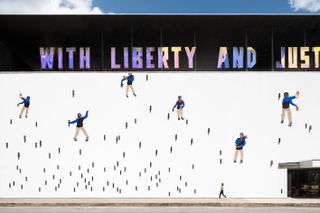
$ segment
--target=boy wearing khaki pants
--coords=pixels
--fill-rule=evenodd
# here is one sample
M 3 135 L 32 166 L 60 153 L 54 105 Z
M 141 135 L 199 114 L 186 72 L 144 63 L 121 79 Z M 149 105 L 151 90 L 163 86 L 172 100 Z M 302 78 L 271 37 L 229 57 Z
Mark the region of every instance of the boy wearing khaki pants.
M 74 138 L 75 141 L 77 141 L 77 137 L 78 137 L 80 131 L 82 131 L 86 137 L 86 143 L 89 139 L 89 137 L 86 131 L 83 126 L 83 122 L 88 116 L 88 112 L 87 110 L 85 116 L 82 117 L 81 113 L 78 113 L 77 115 L 77 119 L 73 120 L 74 121 L 69 121 L 69 125 L 71 124 L 75 124 L 75 123 L 77 124 L 76 128 L 76 132 Z
M 17 106 L 19 107 L 20 104 L 23 104 L 23 108 L 22 106 L 19 116 L 20 120 L 22 117 L 25 110 L 25 118 L 29 117 L 28 116 L 28 114 L 30 103 L 30 96 L 25 97 L 27 98 L 22 97 L 22 95 L 20 92 L 19 97 L 21 100 L 22 98 L 22 102 L 18 103 Z
M 246 144 L 247 135 L 246 137 L 241 131 L 240 136 L 240 137 L 236 139 L 235 143 L 236 149 L 234 155 L 234 163 L 238 162 L 237 161 L 238 155 L 240 151 L 240 163 L 243 163 L 243 148 Z
M 135 97 L 136 95 L 135 91 L 133 87 L 134 75 L 132 73 L 128 73 L 128 76 L 123 76 L 123 79 L 121 81 L 121 87 L 123 87 L 123 83 L 126 79 L 127 83 L 126 88 L 126 96 L 128 99 L 129 95 L 129 90 L 130 88 L 132 92 Z
M 285 115 L 287 112 L 289 124 L 288 125 L 290 128 L 292 125 L 292 117 L 291 112 L 290 105 L 292 105 L 296 107 L 296 111 L 300 110 L 299 109 L 299 107 L 291 101 L 298 98 L 299 98 L 300 94 L 299 91 L 297 91 L 295 96 L 289 96 L 289 93 L 287 92 L 284 93 L 284 97 L 282 103 L 282 109 L 281 120 L 281 124 L 284 123 Z

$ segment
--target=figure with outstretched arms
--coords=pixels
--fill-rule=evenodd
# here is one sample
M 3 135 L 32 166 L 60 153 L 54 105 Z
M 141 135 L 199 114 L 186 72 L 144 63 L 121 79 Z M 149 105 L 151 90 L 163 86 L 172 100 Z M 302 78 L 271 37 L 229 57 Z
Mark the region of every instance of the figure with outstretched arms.
M 27 98 L 22 97 L 22 95 L 20 92 L 19 97 L 22 101 L 16 105 L 19 107 L 20 104 L 23 104 L 23 108 L 22 106 L 19 116 L 19 118 L 23 118 L 22 117 L 25 110 L 25 118 L 29 117 L 28 116 L 29 109 L 30 103 L 30 96 L 25 97 Z
M 284 123 L 285 116 L 287 113 L 288 117 L 289 124 L 288 125 L 290 128 L 292 125 L 292 116 L 291 112 L 290 105 L 295 106 L 297 112 L 299 109 L 299 107 L 294 103 L 293 102 L 294 99 L 298 99 L 300 96 L 300 94 L 298 90 L 295 95 L 296 96 L 289 96 L 289 93 L 287 92 L 284 93 L 284 97 L 282 101 L 282 108 L 281 119 L 281 123 Z
M 77 137 L 78 137 L 80 131 L 82 131 L 86 137 L 86 143 L 89 139 L 89 137 L 84 127 L 83 128 L 83 124 L 84 120 L 88 117 L 88 112 L 87 110 L 85 116 L 81 116 L 83 115 L 80 113 L 77 114 L 77 118 L 75 120 L 71 121 L 69 121 L 69 124 L 77 124 L 76 127 L 76 132 L 74 138 L 75 141 L 77 141 Z

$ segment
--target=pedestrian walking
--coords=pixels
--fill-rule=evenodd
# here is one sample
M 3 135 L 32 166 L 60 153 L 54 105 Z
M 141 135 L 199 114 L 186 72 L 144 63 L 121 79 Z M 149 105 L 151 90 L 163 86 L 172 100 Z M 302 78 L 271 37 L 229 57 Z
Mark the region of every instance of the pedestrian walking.
M 222 195 L 224 198 L 227 198 L 224 193 L 224 183 L 222 183 L 220 189 L 219 198 L 220 200 Z

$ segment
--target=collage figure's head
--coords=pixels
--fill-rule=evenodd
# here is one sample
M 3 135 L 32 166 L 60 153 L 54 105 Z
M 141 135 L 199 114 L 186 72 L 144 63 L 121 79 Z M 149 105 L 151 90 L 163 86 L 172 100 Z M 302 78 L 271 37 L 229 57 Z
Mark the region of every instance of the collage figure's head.
M 284 95 L 285 98 L 289 96 L 289 93 L 287 92 L 285 92 Z
M 30 96 L 27 96 L 26 99 L 30 100 Z
M 182 100 L 182 96 L 178 96 L 178 100 L 181 101 Z
M 242 131 L 240 134 L 240 139 L 245 139 L 244 133 Z
M 77 115 L 78 118 L 81 118 L 82 116 L 81 112 L 80 114 L 79 112 Z

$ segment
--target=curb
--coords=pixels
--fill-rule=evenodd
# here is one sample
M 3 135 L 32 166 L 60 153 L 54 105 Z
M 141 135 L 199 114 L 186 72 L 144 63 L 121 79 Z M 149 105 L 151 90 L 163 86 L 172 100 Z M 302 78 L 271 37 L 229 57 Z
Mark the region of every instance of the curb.
M 78 203 L 74 202 L 66 203 L 49 203 L 44 202 L 40 203 L 14 202 L 8 202 L 4 203 L 0 203 L 0 207 L 68 207 L 68 206 L 72 207 L 76 206 L 83 207 L 315 207 L 320 208 L 320 203 L 223 203 L 215 202 L 217 203 L 212 202 L 204 203 L 181 203 L 177 202 L 163 203 Z

